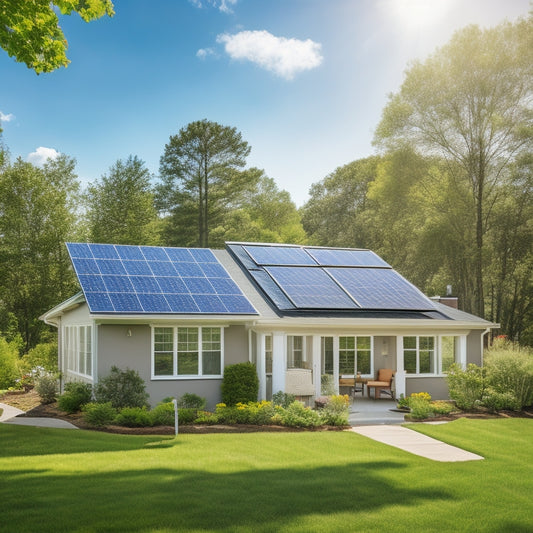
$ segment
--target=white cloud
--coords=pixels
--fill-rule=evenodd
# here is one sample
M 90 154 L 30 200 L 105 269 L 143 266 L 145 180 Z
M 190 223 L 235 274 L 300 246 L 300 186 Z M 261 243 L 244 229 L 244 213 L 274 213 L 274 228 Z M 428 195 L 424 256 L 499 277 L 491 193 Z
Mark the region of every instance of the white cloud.
M 239 0 L 189 0 L 192 5 L 198 8 L 202 8 L 206 5 L 210 5 L 218 9 L 222 12 L 227 13 L 233 13 L 232 6 L 235 6 Z
M 0 112 L 0 121 L 3 122 L 9 122 L 15 118 L 16 117 L 12 114 L 11 113 L 5 114 L 1 111 Z
M 215 55 L 215 51 L 211 48 L 206 48 L 204 49 L 199 49 L 196 54 L 197 57 L 203 60 L 204 59 L 205 59 L 209 56 Z
M 35 152 L 30 153 L 27 157 L 27 161 L 37 166 L 42 166 L 49 159 L 55 160 L 61 153 L 52 148 L 38 147 Z
M 266 31 L 243 31 L 233 35 L 222 34 L 217 37 L 217 42 L 224 44 L 226 53 L 232 58 L 251 61 L 283 78 L 290 80 L 299 72 L 315 68 L 322 64 L 321 45 L 309 39 L 304 41 L 296 39 L 289 39 L 282 37 L 277 37 Z

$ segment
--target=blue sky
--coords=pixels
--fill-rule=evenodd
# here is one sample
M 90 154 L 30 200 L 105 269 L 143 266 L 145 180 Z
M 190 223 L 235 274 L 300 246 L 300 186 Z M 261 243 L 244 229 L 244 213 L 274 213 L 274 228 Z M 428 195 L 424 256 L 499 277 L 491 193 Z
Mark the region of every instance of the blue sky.
M 169 138 L 190 122 L 204 118 L 237 128 L 253 148 L 247 163 L 263 169 L 301 206 L 308 199 L 309 187 L 345 163 L 374 154 L 371 141 L 389 93 L 399 90 L 409 60 L 423 59 L 450 39 L 455 30 L 472 23 L 485 27 L 528 14 L 530 0 L 156 0 L 114 0 L 116 15 L 86 24 L 77 16 L 59 17 L 68 42 L 69 67 L 38 76 L 0 50 L 0 113 L 4 141 L 14 158 L 19 156 L 37 163 L 44 156 L 64 153 L 77 159 L 77 172 L 83 185 L 100 178 L 116 160 L 137 154 L 157 176 L 160 157 Z

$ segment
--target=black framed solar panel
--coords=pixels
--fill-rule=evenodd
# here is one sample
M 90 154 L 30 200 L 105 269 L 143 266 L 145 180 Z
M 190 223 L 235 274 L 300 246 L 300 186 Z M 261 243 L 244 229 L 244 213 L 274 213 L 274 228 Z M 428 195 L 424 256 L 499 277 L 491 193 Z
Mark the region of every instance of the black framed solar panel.
M 79 243 L 66 243 L 75 270 L 91 311 L 105 313 L 177 313 L 258 314 L 255 309 L 217 259 L 211 250 Z
M 271 265 L 282 266 L 280 265 L 295 266 L 315 265 L 317 264 L 312 257 L 299 247 L 279 246 L 274 246 L 245 245 L 243 248 L 258 266 Z
M 383 267 L 390 268 L 390 265 L 387 263 L 376 254 L 370 250 L 353 250 L 335 249 L 313 248 L 305 248 L 306 252 L 310 254 L 320 266 L 350 266 Z

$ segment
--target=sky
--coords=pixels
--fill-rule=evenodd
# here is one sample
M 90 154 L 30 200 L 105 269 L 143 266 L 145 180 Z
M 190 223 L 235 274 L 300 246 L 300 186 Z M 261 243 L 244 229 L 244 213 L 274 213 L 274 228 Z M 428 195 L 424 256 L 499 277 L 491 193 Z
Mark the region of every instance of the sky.
M 61 153 L 77 159 L 76 171 L 83 186 L 100 179 L 116 161 L 134 155 L 142 159 L 157 180 L 160 159 L 169 138 L 192 121 L 205 119 L 236 128 L 252 148 L 247 165 L 260 168 L 283 189 L 288 191 L 298 207 L 308 201 L 310 187 L 344 164 L 375 154 L 372 137 L 390 94 L 398 91 L 410 61 L 422 60 L 449 41 L 455 31 L 470 24 L 488 27 L 529 14 L 530 0 L 152 0 L 114 0 L 116 16 L 85 23 L 76 15 L 59 17 L 68 45 L 69 67 L 39 76 L 0 50 L 0 115 L 4 142 L 13 158 L 20 157 L 37 165 Z

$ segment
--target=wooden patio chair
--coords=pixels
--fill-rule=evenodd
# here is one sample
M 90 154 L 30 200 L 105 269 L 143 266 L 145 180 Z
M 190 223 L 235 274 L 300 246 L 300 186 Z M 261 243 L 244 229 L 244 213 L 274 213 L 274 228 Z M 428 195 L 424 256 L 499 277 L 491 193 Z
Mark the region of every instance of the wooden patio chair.
M 378 399 L 381 398 L 381 392 L 386 391 L 393 397 L 392 392 L 392 382 L 395 372 L 391 369 L 379 369 L 377 375 L 377 379 L 373 381 L 368 381 L 366 385 L 367 385 L 367 389 L 368 397 L 370 397 L 370 389 L 374 387 L 374 399 Z

